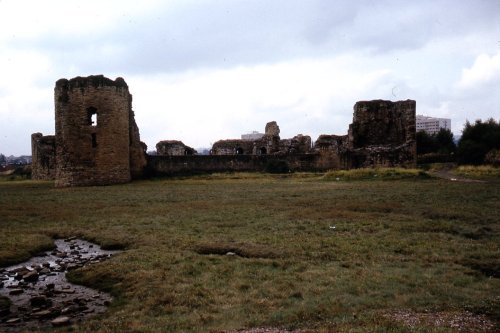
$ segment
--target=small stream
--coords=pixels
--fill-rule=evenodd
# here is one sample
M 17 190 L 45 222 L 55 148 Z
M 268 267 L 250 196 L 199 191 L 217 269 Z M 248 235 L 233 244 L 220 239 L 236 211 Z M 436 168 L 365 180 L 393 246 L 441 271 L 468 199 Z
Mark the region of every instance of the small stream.
M 38 328 L 68 325 L 82 320 L 96 314 L 103 313 L 112 300 L 111 295 L 95 290 L 68 282 L 66 278 L 67 271 L 105 260 L 119 251 L 103 251 L 98 245 L 76 238 L 55 241 L 56 250 L 48 251 L 25 262 L 5 268 L 0 268 L 0 295 L 7 297 L 11 300 L 12 304 L 9 309 L 0 309 L 0 332 L 13 332 L 29 328 Z

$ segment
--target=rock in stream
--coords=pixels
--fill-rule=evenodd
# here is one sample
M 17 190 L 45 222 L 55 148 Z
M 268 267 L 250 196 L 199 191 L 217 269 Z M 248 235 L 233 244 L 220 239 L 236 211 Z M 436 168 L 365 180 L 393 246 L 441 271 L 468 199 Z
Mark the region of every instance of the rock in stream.
M 12 303 L 10 308 L 0 311 L 0 332 L 14 332 L 24 329 L 62 326 L 70 324 L 100 313 L 104 312 L 111 301 L 111 295 L 68 282 L 65 275 L 67 271 L 105 260 L 119 251 L 104 251 L 97 245 L 80 239 L 71 238 L 55 241 L 56 249 L 45 253 L 20 264 L 0 269 L 0 295 L 9 298 Z

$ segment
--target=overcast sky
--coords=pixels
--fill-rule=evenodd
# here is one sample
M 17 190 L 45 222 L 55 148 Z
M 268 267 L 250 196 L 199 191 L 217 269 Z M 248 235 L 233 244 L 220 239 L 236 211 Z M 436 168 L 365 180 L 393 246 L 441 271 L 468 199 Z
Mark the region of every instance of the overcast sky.
M 153 150 L 159 140 L 177 139 L 192 147 L 208 147 L 218 139 L 237 138 L 251 130 L 263 131 L 267 121 L 277 120 L 283 139 L 300 133 L 310 135 L 314 141 L 320 134 L 346 134 L 348 125 L 352 120 L 353 106 L 357 100 L 386 99 L 394 100 L 416 99 L 418 114 L 451 118 L 453 133 L 459 135 L 466 120 L 500 118 L 500 0 L 482 1 L 428 1 L 242 0 L 116 1 L 0 0 L 0 152 L 9 155 L 31 154 L 30 135 L 35 132 L 55 134 L 53 90 L 57 79 L 102 74 L 112 79 L 123 77 L 128 84 L 142 140 Z

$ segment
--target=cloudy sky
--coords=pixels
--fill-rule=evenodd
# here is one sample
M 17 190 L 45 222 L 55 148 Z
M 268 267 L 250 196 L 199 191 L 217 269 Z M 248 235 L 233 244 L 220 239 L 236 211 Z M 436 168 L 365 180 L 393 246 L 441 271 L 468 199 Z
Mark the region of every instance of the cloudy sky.
M 53 88 L 57 79 L 100 74 L 112 78 L 123 77 L 129 86 L 142 139 L 152 151 L 157 141 L 176 138 L 193 147 L 207 147 L 219 139 L 234 138 L 253 130 L 263 131 L 266 122 L 274 120 L 280 125 L 282 138 L 308 133 L 315 140 L 319 134 L 346 134 L 354 103 L 359 100 L 382 99 L 398 100 L 413 99 L 417 100 L 417 114 L 451 118 L 453 132 L 459 135 L 466 119 L 500 118 L 500 0 L 402 1 L 270 0 L 144 0 L 140 1 L 112 0 L 61 1 L 57 0 L 0 0 L 0 152 L 9 155 L 31 154 L 30 135 L 34 132 L 54 134 Z

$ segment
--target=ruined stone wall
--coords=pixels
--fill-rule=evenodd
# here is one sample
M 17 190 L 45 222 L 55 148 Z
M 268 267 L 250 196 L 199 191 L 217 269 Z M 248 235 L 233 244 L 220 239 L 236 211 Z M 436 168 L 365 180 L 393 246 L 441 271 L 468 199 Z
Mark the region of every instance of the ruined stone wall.
M 383 100 L 374 100 L 372 101 L 359 101 L 354 106 L 353 122 L 349 128 L 349 141 L 352 148 L 360 148 L 375 145 L 398 145 L 415 140 L 416 132 L 416 102 L 412 100 L 400 101 L 395 102 Z
M 254 141 L 243 140 L 239 139 L 231 139 L 229 140 L 220 140 L 214 143 L 211 150 L 211 155 L 240 155 L 253 154 L 254 150 Z
M 349 126 L 348 137 L 348 147 L 347 156 L 350 168 L 369 167 L 391 167 L 395 166 L 414 167 L 416 163 L 416 101 L 410 100 L 393 102 L 384 100 L 358 101 L 354 107 L 353 123 Z
M 56 136 L 56 186 L 102 185 L 127 182 L 131 180 L 131 167 L 130 148 L 132 139 L 130 133 L 131 97 L 127 85 L 123 79 L 119 78 L 114 81 L 102 76 L 91 76 L 85 78 L 77 77 L 70 80 L 64 79 L 57 80 L 55 88 Z
M 32 157 L 32 179 L 37 180 L 55 180 L 56 163 L 56 159 L 55 136 L 51 135 L 47 136 L 43 136 L 42 133 L 35 133 L 31 135 Z
M 326 171 L 330 169 L 333 162 L 326 157 L 319 154 L 297 154 L 293 155 L 282 156 L 270 155 L 203 155 L 181 156 L 148 156 L 148 173 L 152 175 L 165 175 L 188 174 L 219 172 L 241 172 L 245 171 L 256 172 L 261 172 L 265 171 L 268 162 L 272 160 L 283 160 L 287 161 L 291 171 L 297 172 L 304 171 Z
M 346 150 L 348 147 L 348 135 L 341 136 L 335 135 L 325 135 L 323 134 L 318 137 L 314 144 L 314 150 L 318 152 L 325 152 L 327 151 L 339 154 Z
M 129 138 L 130 168 L 131 178 L 134 179 L 143 178 L 144 170 L 147 164 L 147 146 L 144 142 L 140 141 L 139 129 L 135 121 L 134 113 L 132 110 L 132 97 L 131 95 L 129 109 L 130 110 L 129 117 Z
M 174 140 L 164 140 L 156 143 L 156 149 L 157 155 L 178 156 L 189 155 L 193 155 L 197 154 L 197 151 L 191 147 L 185 145 L 182 141 Z
M 325 169 L 347 169 L 350 167 L 347 159 L 346 158 L 346 153 L 348 146 L 348 136 L 346 135 L 341 136 L 335 135 L 320 135 L 314 144 L 314 151 L 318 153 L 322 157 L 317 160 L 318 167 Z
M 228 140 L 219 140 L 212 146 L 211 155 L 240 155 L 244 154 L 255 155 L 263 155 L 280 153 L 280 145 L 279 128 L 276 122 L 273 121 L 266 124 L 265 133 L 261 138 L 253 140 L 230 139 Z
M 311 137 L 306 135 L 300 134 L 290 139 L 284 139 L 280 140 L 279 147 L 279 152 L 282 154 L 304 154 L 312 152 L 312 144 Z

